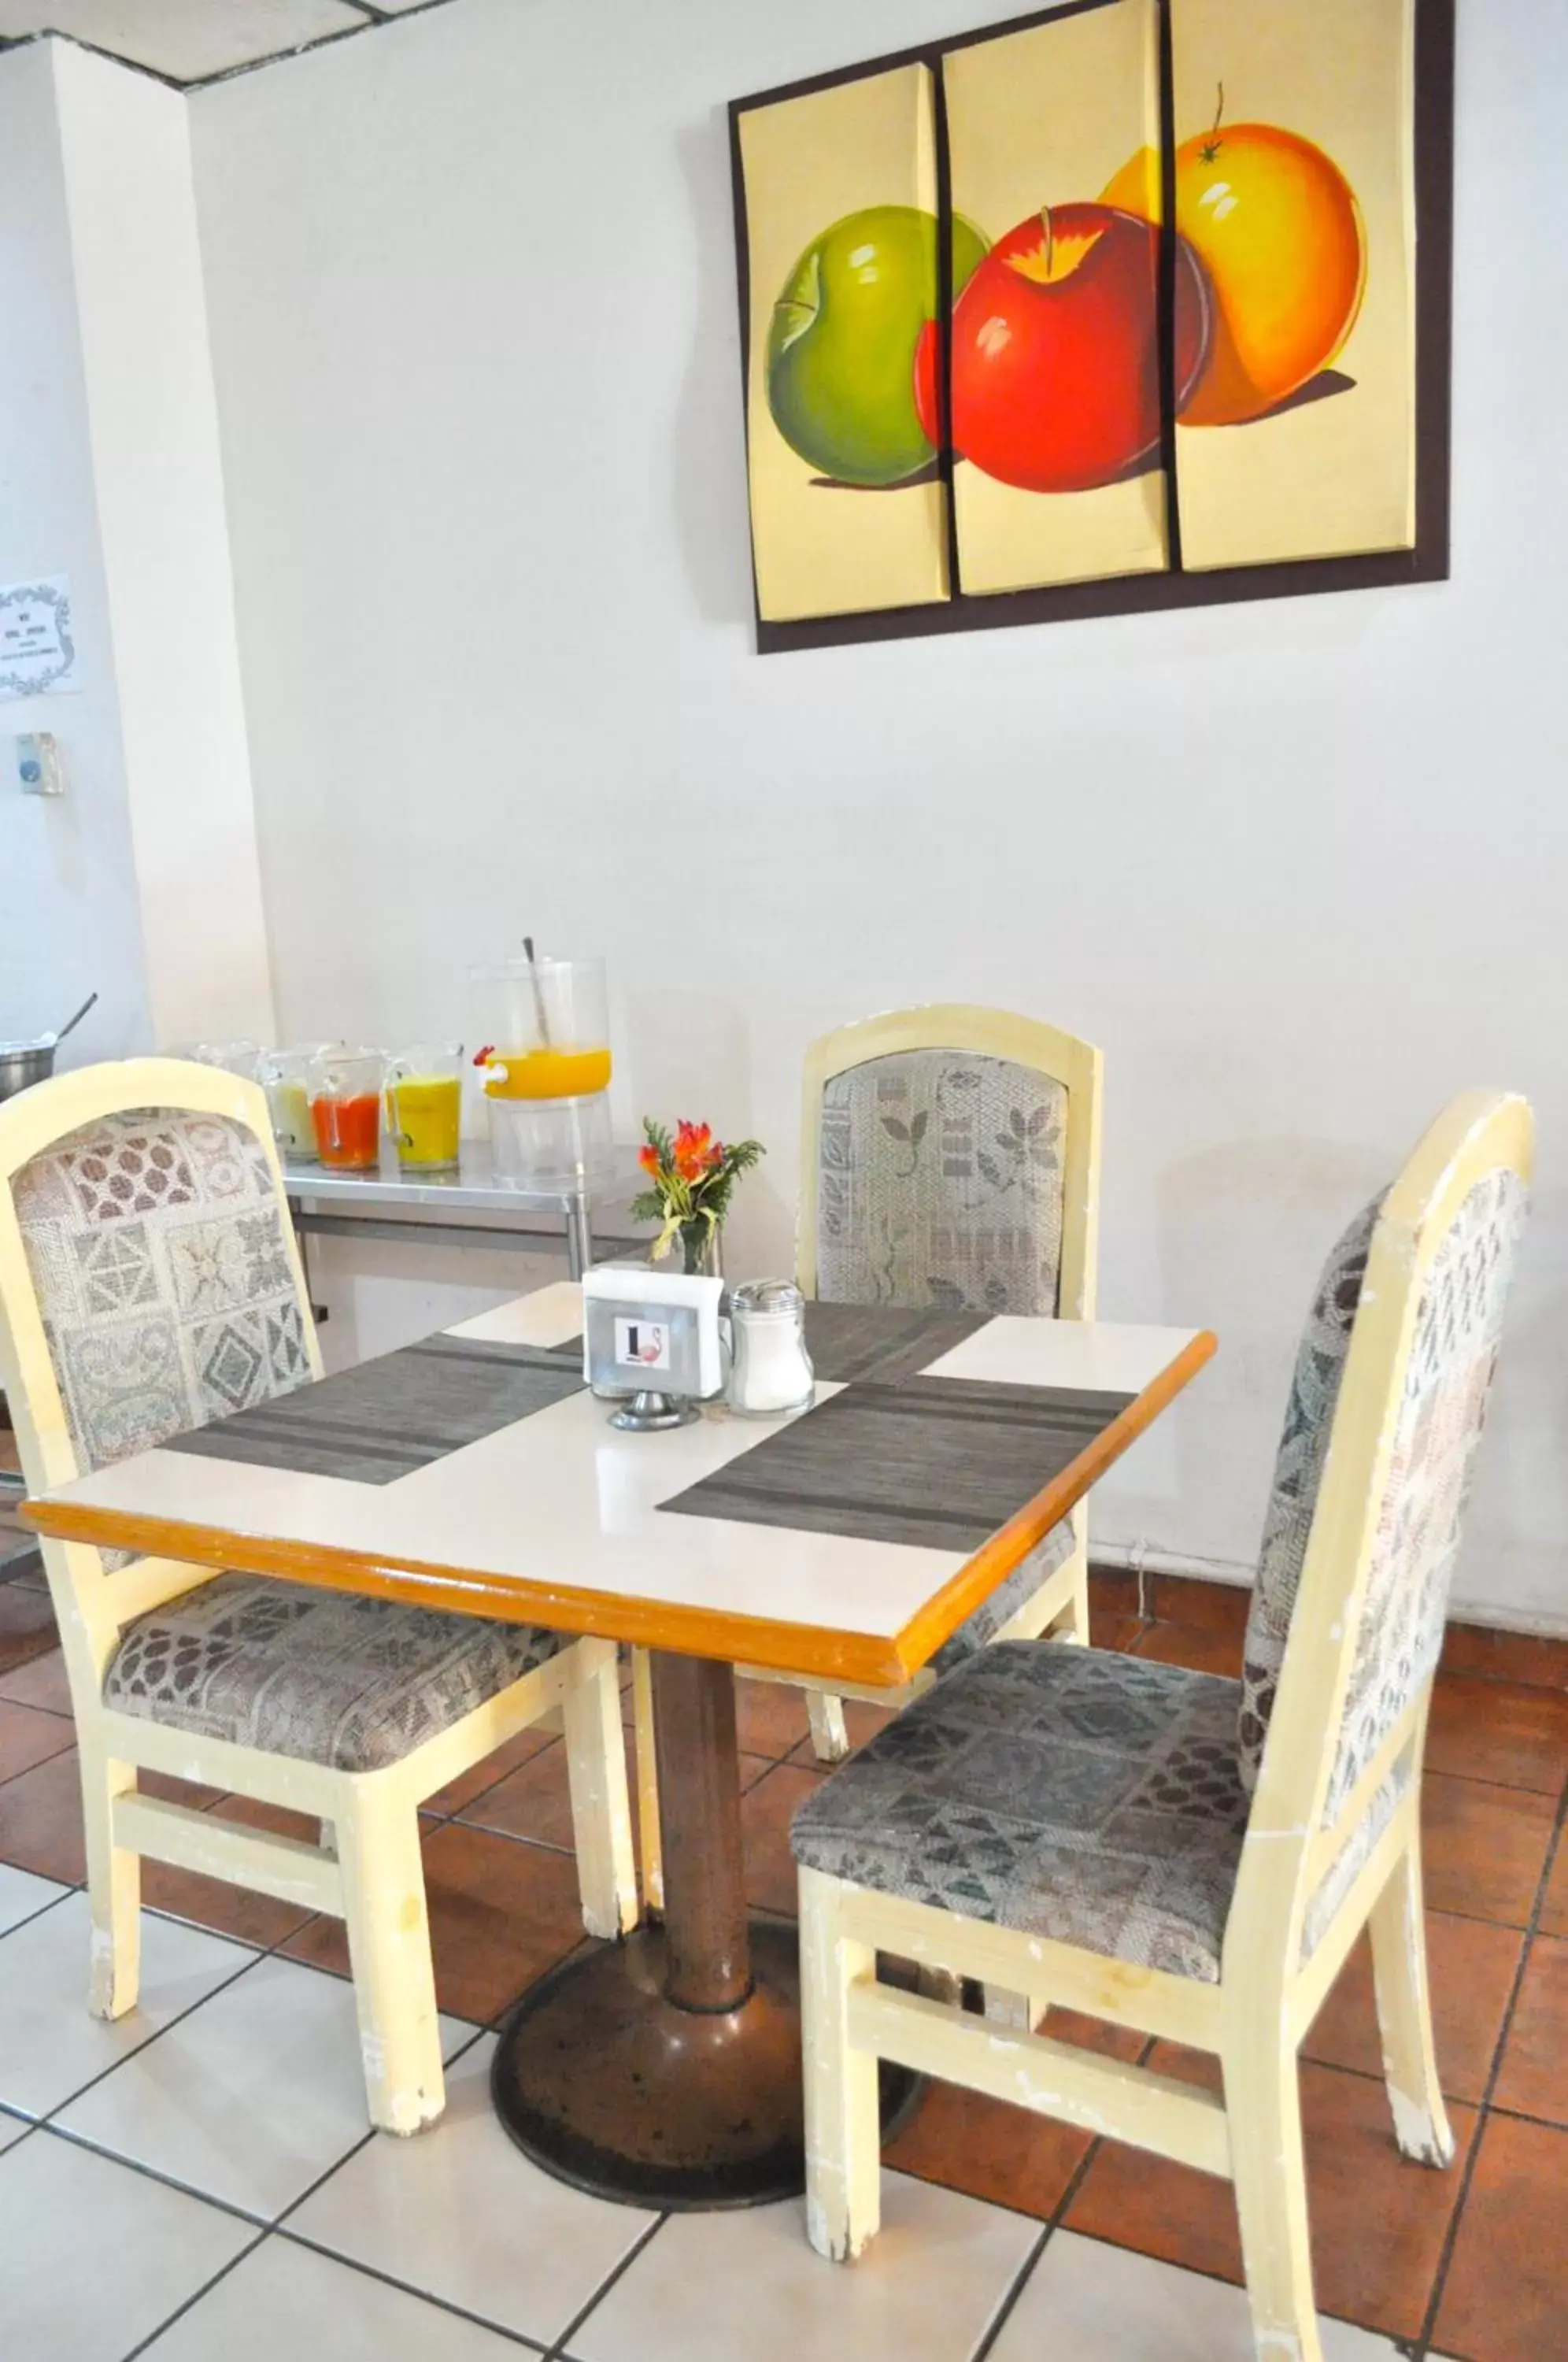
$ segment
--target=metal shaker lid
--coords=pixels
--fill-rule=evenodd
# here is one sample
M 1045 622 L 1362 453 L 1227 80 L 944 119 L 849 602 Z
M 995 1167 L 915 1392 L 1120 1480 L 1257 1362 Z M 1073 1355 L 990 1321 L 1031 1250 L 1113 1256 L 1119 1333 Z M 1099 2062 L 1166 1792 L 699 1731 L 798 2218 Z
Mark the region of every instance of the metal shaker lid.
M 773 1278 L 763 1278 L 743 1284 L 732 1291 L 732 1307 L 735 1311 L 757 1315 L 799 1315 L 803 1312 L 804 1299 L 801 1290 L 791 1281 Z

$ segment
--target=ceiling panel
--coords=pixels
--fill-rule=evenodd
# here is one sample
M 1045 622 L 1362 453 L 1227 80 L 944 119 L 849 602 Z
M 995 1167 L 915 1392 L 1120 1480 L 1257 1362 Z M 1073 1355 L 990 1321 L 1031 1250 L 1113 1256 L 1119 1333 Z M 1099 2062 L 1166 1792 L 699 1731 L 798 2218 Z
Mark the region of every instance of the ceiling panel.
M 348 0 L 0 0 L 0 35 L 11 37 L 49 30 L 65 33 L 182 82 L 192 82 L 289 50 L 326 35 L 362 28 L 370 19 Z

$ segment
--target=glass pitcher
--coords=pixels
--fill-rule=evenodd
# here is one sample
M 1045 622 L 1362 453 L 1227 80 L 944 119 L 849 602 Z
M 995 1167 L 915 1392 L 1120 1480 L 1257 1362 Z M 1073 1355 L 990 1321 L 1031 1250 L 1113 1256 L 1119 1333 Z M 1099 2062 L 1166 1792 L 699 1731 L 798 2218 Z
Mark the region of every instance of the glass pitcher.
M 401 1168 L 407 1172 L 436 1173 L 456 1171 L 459 1161 L 462 1053 L 460 1044 L 435 1047 L 418 1046 L 393 1056 L 387 1064 L 384 1092 L 388 1129 L 395 1143 Z
M 334 1048 L 310 1060 L 307 1087 L 314 1137 L 320 1164 L 333 1170 L 375 1170 L 379 1164 L 384 1061 L 380 1052 L 366 1050 L 342 1051 Z
M 315 1043 L 286 1049 L 262 1051 L 257 1062 L 257 1077 L 265 1091 L 279 1153 L 287 1164 L 315 1164 L 318 1160 L 309 1100 L 309 1077 L 312 1060 L 337 1046 L 328 1043 Z
M 545 956 L 472 969 L 470 975 L 477 1040 L 483 1045 L 475 1055 L 486 1097 L 491 1100 L 547 1100 L 591 1097 L 607 1089 L 611 1077 L 606 971 L 603 958 L 568 959 Z

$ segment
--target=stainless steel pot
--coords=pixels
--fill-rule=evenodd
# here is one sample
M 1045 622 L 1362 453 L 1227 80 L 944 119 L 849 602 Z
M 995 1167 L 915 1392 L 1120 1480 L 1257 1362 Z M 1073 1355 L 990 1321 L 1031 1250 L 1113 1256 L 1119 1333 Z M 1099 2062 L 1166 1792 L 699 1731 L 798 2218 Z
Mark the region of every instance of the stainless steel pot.
M 59 1032 L 47 1033 L 28 1042 L 0 1043 L 0 1102 L 50 1076 L 57 1047 L 95 1004 L 98 995 L 94 991 Z

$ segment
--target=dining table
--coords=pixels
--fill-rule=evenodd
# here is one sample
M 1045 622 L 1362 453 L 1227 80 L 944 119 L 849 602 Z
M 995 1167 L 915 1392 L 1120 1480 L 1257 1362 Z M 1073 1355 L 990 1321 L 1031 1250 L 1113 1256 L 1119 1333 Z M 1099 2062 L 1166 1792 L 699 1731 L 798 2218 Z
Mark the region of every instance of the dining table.
M 26 1519 L 47 1535 L 632 1643 L 650 1650 L 663 1854 L 663 1915 L 618 1942 L 584 1942 L 523 1995 L 501 2034 L 491 2075 L 494 2103 L 513 2139 L 552 2174 L 605 2196 L 668 2208 L 740 2205 L 800 2191 L 804 2184 L 798 1955 L 793 1924 L 748 1911 L 742 1846 L 734 1668 L 869 1693 L 900 1691 L 1197 1375 L 1216 1348 L 1208 1330 L 883 1306 L 808 1305 L 807 1341 L 818 1378 L 812 1407 L 761 1420 L 711 1403 L 695 1423 L 651 1434 L 620 1431 L 583 1378 L 581 1289 L 564 1281 L 30 1498 Z M 910 2096 L 894 2069 L 882 2095 L 890 2116 Z

